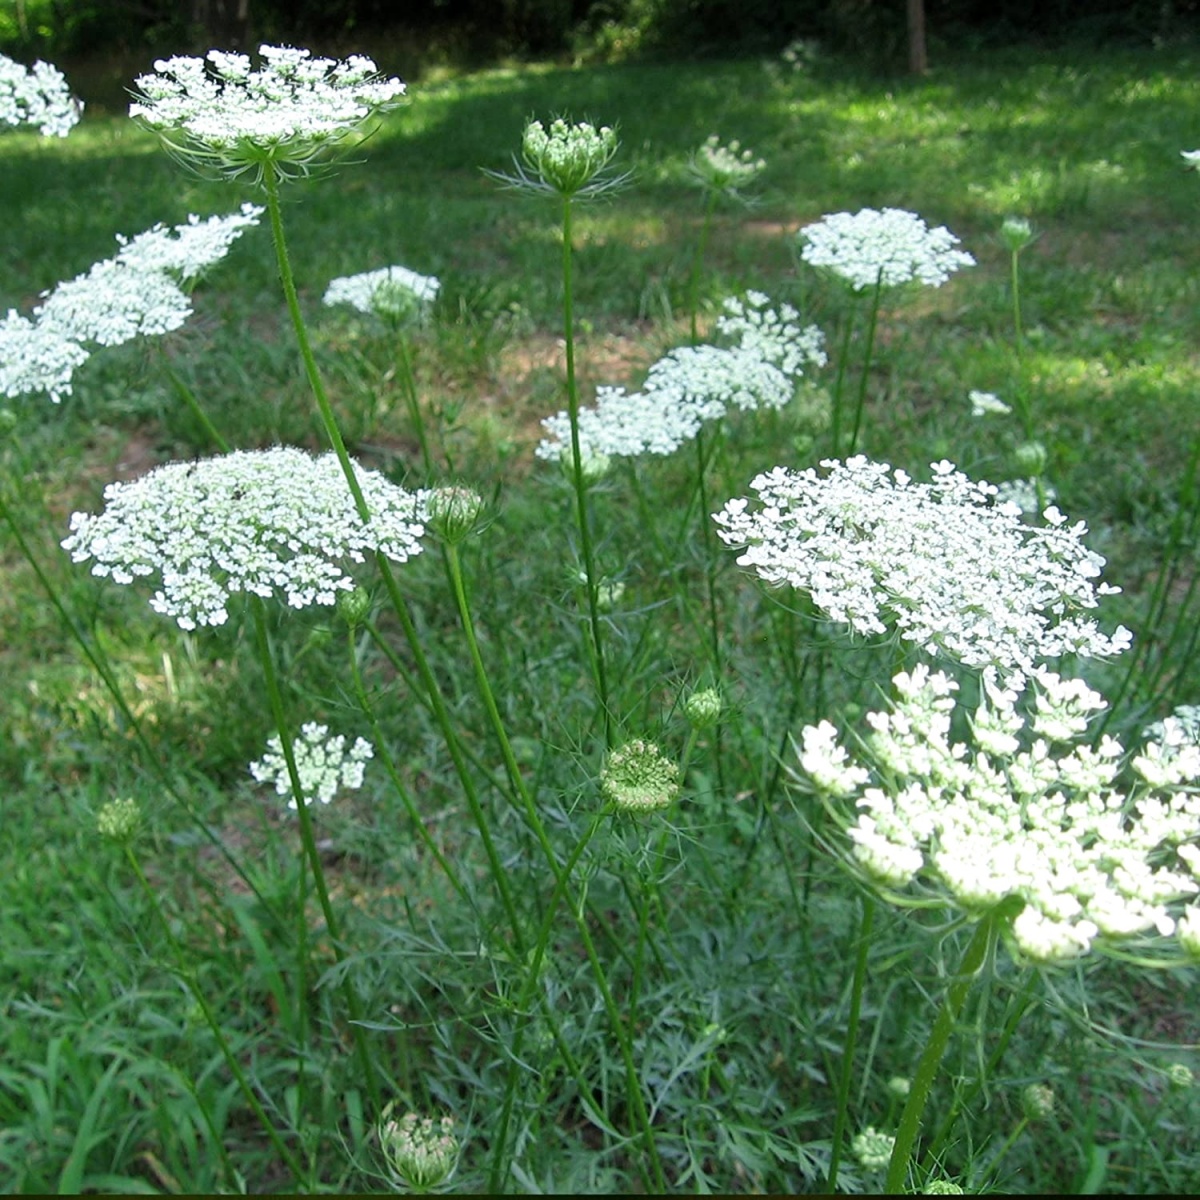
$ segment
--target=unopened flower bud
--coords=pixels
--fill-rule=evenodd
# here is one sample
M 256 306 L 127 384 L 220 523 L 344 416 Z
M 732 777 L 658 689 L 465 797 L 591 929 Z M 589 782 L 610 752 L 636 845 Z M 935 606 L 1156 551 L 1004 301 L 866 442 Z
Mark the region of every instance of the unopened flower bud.
M 883 1170 L 888 1167 L 895 1143 L 895 1138 L 877 1131 L 874 1126 L 869 1126 L 854 1137 L 851 1147 L 853 1155 L 865 1170 Z
M 96 827 L 100 835 L 111 840 L 123 843 L 131 841 L 141 822 L 140 808 L 136 800 L 129 798 L 121 798 L 110 801 L 102 806 L 97 815 Z
M 906 1099 L 911 1091 L 911 1080 L 906 1077 L 895 1076 L 889 1079 L 886 1084 L 886 1090 L 894 1097 L 898 1099 Z
M 964 1194 L 964 1189 L 959 1184 L 947 1179 L 926 1180 L 921 1189 L 925 1194 Z
M 571 123 L 559 118 L 552 121 L 548 131 L 538 119 L 527 122 L 522 139 L 522 156 L 526 165 L 544 186 L 567 199 L 599 183 L 598 177 L 618 150 L 618 140 L 614 130 L 607 126 L 598 127 L 586 122 Z
M 392 1105 L 388 1104 L 378 1128 L 378 1134 L 391 1171 L 399 1184 L 423 1191 L 431 1189 L 447 1179 L 456 1165 L 459 1147 L 453 1132 L 453 1119 L 447 1115 L 437 1120 L 410 1112 L 398 1120 L 391 1118 Z
M 1048 460 L 1047 450 L 1041 442 L 1032 441 L 1019 445 L 1014 452 L 1014 458 L 1023 475 L 1032 478 L 1036 478 L 1044 473 Z
M 666 807 L 676 799 L 680 790 L 680 773 L 678 765 L 663 755 L 656 744 L 640 740 L 634 740 L 612 752 L 601 776 L 601 790 L 605 798 L 619 809 L 635 812 L 647 812 Z
M 1000 233 L 1001 241 L 1011 253 L 1017 253 L 1032 242 L 1035 236 L 1030 223 L 1026 218 L 1010 216 L 1005 218 L 1002 224 Z
M 353 629 L 367 619 L 371 606 L 371 597 L 365 589 L 357 586 L 349 590 L 340 592 L 337 599 L 336 608 L 338 614 L 345 623 Z
M 1024 1088 L 1021 1094 L 1021 1103 L 1024 1114 L 1031 1121 L 1044 1120 L 1052 1116 L 1055 1106 L 1055 1095 L 1052 1089 L 1048 1085 L 1033 1083 Z
M 466 538 L 475 528 L 485 506 L 483 498 L 472 489 L 461 486 L 448 486 L 433 490 L 428 499 L 428 527 L 448 543 L 456 544 Z
M 602 452 L 582 448 L 580 456 L 582 475 L 586 482 L 593 482 L 603 477 L 608 471 L 611 464 L 610 456 Z M 573 458 L 569 444 L 565 448 L 560 460 L 564 472 L 568 479 L 573 478 Z
M 1188 1090 L 1195 1085 L 1195 1073 L 1184 1063 L 1172 1063 L 1167 1070 L 1167 1076 L 1170 1087 L 1176 1090 Z
M 690 724 L 698 730 L 706 730 L 714 727 L 720 720 L 723 705 L 720 693 L 715 687 L 692 692 L 686 699 L 683 706 L 685 715 Z

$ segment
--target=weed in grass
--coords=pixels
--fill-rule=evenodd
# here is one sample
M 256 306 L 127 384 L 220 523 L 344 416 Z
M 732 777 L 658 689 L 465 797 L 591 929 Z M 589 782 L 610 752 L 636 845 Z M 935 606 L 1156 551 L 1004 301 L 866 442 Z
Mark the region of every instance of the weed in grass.
M 1194 981 L 1197 748 L 1186 705 L 1196 700 L 1194 283 L 1178 259 L 1195 216 L 1195 178 L 1177 169 L 1197 88 L 1185 61 L 1097 55 L 1084 67 L 999 55 L 906 84 L 753 63 L 491 72 L 421 87 L 361 151 L 367 162 L 332 174 L 303 125 L 272 150 L 241 146 L 237 182 L 187 182 L 128 121 L 90 113 L 65 140 L 6 134 L 0 297 L 24 314 L 112 250 L 112 234 L 255 202 L 268 210 L 187 297 L 188 323 L 145 343 L 86 347 L 57 406 L 13 391 L 0 454 L 5 829 L 0 1175 L 8 1190 L 821 1190 L 1194 1191 L 1197 1182 Z M 978 264 L 935 289 L 885 291 L 875 262 L 865 325 L 852 294 L 805 263 L 795 233 L 862 204 L 918 211 L 956 230 Z M 420 317 L 323 309 L 331 281 L 404 261 L 442 284 Z M 1033 491 L 1023 518 L 982 489 L 969 506 L 932 497 L 925 463 Z M 88 579 L 58 548 L 72 511 L 92 530 L 126 588 Z M 842 487 L 847 446 L 902 466 L 887 495 Z M 164 574 L 118 498 L 154 494 L 137 519 L 185 538 Z M 522 173 L 554 194 L 525 205 L 479 174 L 504 170 L 526 128 Z M 725 505 L 720 524 L 766 587 L 712 537 L 711 513 L 761 475 L 792 491 Z M 630 177 L 599 205 L 576 202 L 611 157 Z M 1036 546 L 1074 569 L 1069 613 Z M 714 200 L 720 182 L 758 192 L 753 212 Z M 158 605 L 224 624 L 177 630 L 144 602 Z M 271 52 L 272 68 L 305 77 L 312 59 Z M 1092 532 L 1042 518 L 1050 495 Z M 954 541 L 971 515 L 990 552 Z M 1094 591 L 1100 552 L 1121 597 Z M 714 128 L 756 149 L 724 154 Z M 529 113 L 587 115 L 562 129 Z M 6 351 L 0 378 L 28 366 Z

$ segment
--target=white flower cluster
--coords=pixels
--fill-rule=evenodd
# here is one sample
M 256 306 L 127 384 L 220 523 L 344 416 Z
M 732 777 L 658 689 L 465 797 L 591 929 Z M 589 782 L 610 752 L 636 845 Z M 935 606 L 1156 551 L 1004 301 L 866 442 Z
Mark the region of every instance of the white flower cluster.
M 781 408 L 794 398 L 796 382 L 809 365 L 824 366 L 823 335 L 815 326 L 800 327 L 796 310 L 786 303 L 773 310 L 766 294 L 752 291 L 742 298 L 726 299 L 717 330 L 733 344 L 726 346 L 704 345 L 674 349 L 651 367 L 641 393 L 630 393 L 619 387 L 599 387 L 595 406 L 579 410 L 580 448 L 585 458 L 617 455 L 670 454 L 696 435 L 703 423 L 723 417 L 730 409 Z M 569 415 L 564 411 L 541 421 L 549 435 L 536 449 L 538 457 L 553 460 L 569 454 L 571 441 Z
M 616 153 L 619 144 L 615 130 L 608 126 L 596 126 L 586 122 L 571 123 L 559 117 L 552 121 L 548 130 L 540 120 L 531 120 L 525 126 L 522 139 L 522 157 L 533 178 L 523 175 L 522 182 L 537 185 L 566 197 L 604 189 L 601 174 Z
M 1007 415 L 1012 413 L 1012 407 L 1001 400 L 993 393 L 976 390 L 972 390 L 967 394 L 971 405 L 972 416 L 977 417 L 989 415 Z
M 858 291 L 875 287 L 878 282 L 889 288 L 914 281 L 932 286 L 941 286 L 958 268 L 975 264 L 971 254 L 953 248 L 960 240 L 944 227 L 929 228 L 919 216 L 906 210 L 888 208 L 877 210 L 867 208 L 853 214 L 842 212 L 826 215 L 820 221 L 802 228 L 797 235 L 803 243 L 801 258 L 812 266 L 828 268 Z
M 905 472 L 861 457 L 821 462 L 826 474 L 775 467 L 750 483 L 762 506 L 751 512 L 747 498 L 732 499 L 714 518 L 725 543 L 746 548 L 737 562 L 753 568 L 769 584 L 787 584 L 810 593 L 816 605 L 860 635 L 883 635 L 889 627 L 930 655 L 944 655 L 968 666 L 1020 673 L 1039 661 L 1071 653 L 1087 656 L 1115 654 L 1128 647 L 1131 634 L 1121 627 L 1110 638 L 1078 611 L 1097 607 L 1098 597 L 1120 589 L 1093 584 L 1105 561 L 1082 544 L 1083 522 L 1070 526 L 1056 508 L 1045 510 L 1046 527 L 1025 526 L 1016 507 L 993 504 L 995 487 L 973 482 L 946 461 L 934 464 L 931 484 L 914 483 Z
M 376 551 L 399 563 L 421 552 L 427 492 L 410 493 L 373 471 L 355 469 L 371 515 L 368 525 L 361 521 L 336 456 L 329 454 L 316 458 L 296 448 L 280 447 L 262 451 L 236 452 L 207 460 L 168 464 L 134 481 L 109 484 L 104 493 L 106 508 L 101 514 L 75 513 L 70 520 L 71 535 L 61 543 L 75 562 L 93 561 L 92 573 L 123 584 L 158 572 L 163 585 L 150 602 L 155 611 L 174 617 L 182 629 L 225 623 L 229 598 L 244 592 L 266 597 L 280 593 L 291 607 L 335 604 L 337 592 L 352 588 L 355 582 L 341 567 L 344 560 L 363 562 L 366 553 Z
M 1181 155 L 1184 160 L 1185 169 L 1193 169 L 1200 170 L 1200 149 L 1189 151 L 1180 151 Z
M 0 53 L 0 125 L 35 127 L 44 136 L 65 137 L 79 120 L 83 106 L 72 97 L 63 74 L 53 65 L 39 61 L 29 69 Z
M 441 282 L 435 277 L 421 275 L 401 266 L 392 266 L 347 277 L 336 278 L 330 282 L 322 301 L 327 307 L 346 303 L 363 314 L 375 314 L 387 317 L 402 317 L 421 313 L 435 301 Z
M 186 159 L 236 175 L 249 170 L 258 178 L 268 169 L 283 177 L 291 173 L 304 173 L 317 155 L 358 131 L 370 118 L 397 105 L 406 88 L 397 78 L 382 79 L 372 59 L 356 54 L 343 61 L 312 56 L 309 50 L 263 44 L 258 50 L 263 63 L 255 70 L 249 56 L 212 49 L 205 58 L 180 56 L 154 62 L 155 71 L 136 78 L 141 93 L 130 106 L 130 116 L 140 119 Z
M 436 1119 L 410 1112 L 398 1120 L 390 1116 L 392 1105 L 388 1105 L 378 1129 L 380 1141 L 395 1179 L 402 1185 L 421 1191 L 430 1190 L 448 1178 L 456 1166 L 459 1148 L 454 1133 L 454 1121 L 449 1115 Z
M 310 806 L 315 800 L 328 805 L 340 789 L 359 789 L 363 782 L 365 762 L 373 757 L 373 745 L 359 737 L 347 752 L 344 735 L 330 736 L 328 727 L 314 722 L 303 724 L 300 734 L 292 741 L 292 751 L 305 804 Z M 288 807 L 293 810 L 298 809 L 279 735 L 274 735 L 268 739 L 267 750 L 263 758 L 249 764 L 250 773 L 257 782 L 273 785 L 278 795 L 289 796 Z
M 748 149 L 744 149 L 736 139 L 723 146 L 716 134 L 710 136 L 694 155 L 689 165 L 691 172 L 703 187 L 716 191 L 736 194 L 739 188 L 751 182 L 766 169 L 766 162 Z
M 1021 706 L 1022 688 L 989 684 L 971 720 L 973 746 L 951 741 L 957 683 L 921 665 L 895 677 L 892 710 L 867 714 L 863 751 L 871 769 L 851 762 L 828 723 L 804 731 L 801 765 L 812 781 L 843 813 L 855 861 L 899 903 L 905 902 L 898 891 L 911 885 L 979 916 L 1003 903 L 1012 909 L 1011 938 L 1024 954 L 1043 962 L 1084 954 L 1092 945 L 1155 933 L 1165 938 L 1175 933 L 1186 952 L 1200 953 L 1188 940 L 1200 927 L 1200 907 L 1179 904 L 1200 892 L 1200 756 L 1189 758 L 1165 780 L 1143 764 L 1164 759 L 1163 747 L 1153 743 L 1131 765 L 1141 779 L 1128 793 L 1117 786 L 1124 756 L 1122 745 L 1106 735 L 1095 748 L 1074 742 L 1086 733 L 1088 715 L 1107 707 L 1103 698 L 1080 683 L 1040 670 L 1030 705 Z M 852 800 L 857 817 L 844 808 Z
M 0 395 L 12 398 L 27 394 L 46 393 L 54 403 L 71 393 L 73 373 L 90 355 L 92 346 L 117 346 L 140 336 L 162 335 L 180 327 L 192 311 L 190 301 L 179 282 L 188 283 L 221 258 L 246 228 L 257 224 L 264 209 L 245 203 L 239 213 L 202 220 L 192 214 L 186 224 L 169 229 L 161 224 L 130 239 L 117 235 L 121 248 L 115 257 L 94 264 L 88 271 L 43 293 L 43 302 L 33 310 L 32 321 L 11 310 L 0 324 Z

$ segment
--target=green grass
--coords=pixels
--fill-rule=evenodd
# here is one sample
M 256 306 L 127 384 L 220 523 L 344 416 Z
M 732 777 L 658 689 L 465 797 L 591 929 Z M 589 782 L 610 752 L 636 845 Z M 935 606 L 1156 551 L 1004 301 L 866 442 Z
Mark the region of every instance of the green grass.
M 508 1144 L 513 1191 L 632 1191 L 652 1185 L 621 1058 L 580 931 L 563 903 L 537 986 L 546 1006 L 521 1007 L 530 962 L 514 944 L 441 729 L 411 684 L 416 665 L 393 617 L 378 617 L 392 660 L 361 634 L 357 654 L 398 777 L 466 892 L 450 886 L 377 762 L 363 791 L 318 813 L 318 838 L 348 954 L 337 962 L 301 860 L 296 825 L 245 770 L 273 730 L 248 610 L 220 629 L 185 635 L 146 607 L 146 590 L 94 580 L 56 549 L 72 510 L 97 510 L 105 483 L 214 449 L 169 382 L 168 364 L 233 445 L 324 444 L 287 324 L 267 228 L 244 237 L 195 294 L 196 315 L 171 338 L 97 353 L 63 404 L 10 400 L 0 474 L 17 525 L 81 636 L 110 666 L 127 708 L 117 704 L 55 610 L 8 526 L 0 526 L 0 1045 L 0 1187 L 8 1191 L 389 1190 L 368 1087 L 356 1062 L 341 986 L 350 979 L 376 1067 L 400 1108 L 452 1113 L 463 1149 L 454 1187 L 484 1191 L 518 1029 L 523 1047 Z M 795 303 L 830 332 L 847 313 L 844 294 L 799 265 L 793 231 L 827 212 L 894 205 L 950 227 L 979 261 L 940 290 L 884 299 L 860 449 L 919 475 L 942 456 L 993 482 L 1015 477 L 1016 430 L 971 419 L 967 391 L 1015 391 L 1003 216 L 1027 215 L 1040 235 L 1021 260 L 1027 375 L 1049 481 L 1125 593 L 1106 602 L 1101 622 L 1142 632 L 1166 542 L 1197 505 L 1180 484 L 1197 431 L 1200 184 L 1178 157 L 1200 143 L 1200 82 L 1194 50 L 1051 56 L 1015 53 L 941 66 L 922 81 L 868 78 L 837 62 L 792 75 L 761 63 L 512 69 L 429 80 L 344 166 L 286 191 L 285 219 L 302 302 L 351 452 L 410 486 L 424 485 L 391 344 L 367 322 L 319 306 L 328 279 L 397 262 L 443 280 L 434 320 L 415 337 L 415 376 L 452 471 L 490 499 L 491 525 L 464 548 L 472 608 L 518 763 L 562 861 L 590 825 L 603 749 L 578 598 L 574 496 L 565 476 L 533 458 L 540 418 L 564 407 L 556 209 L 498 188 L 480 169 L 508 170 L 525 118 L 563 112 L 619 125 L 629 188 L 578 213 L 575 270 L 582 387 L 639 383 L 647 364 L 687 339 L 687 289 L 702 207 L 684 175 L 688 156 L 712 131 L 750 146 L 770 164 L 753 209 L 718 208 L 701 289 L 704 328 L 724 296 L 751 286 Z M 719 550 L 716 561 L 727 718 L 692 754 L 683 803 L 667 822 L 606 821 L 581 856 L 573 883 L 632 1045 L 667 1184 L 675 1191 L 820 1191 L 827 1171 L 859 916 L 859 891 L 798 817 L 787 738 L 807 723 L 877 707 L 893 651 L 840 638 L 795 597 L 766 592 Z M 1095 957 L 1075 967 L 1031 973 L 1001 951 L 969 997 L 936 1088 L 916 1182 L 943 1174 L 967 1187 L 1026 1192 L 1193 1192 L 1200 1184 L 1196 1092 L 1170 1087 L 1169 1065 L 1200 1066 L 1192 968 L 1160 973 Z M 601 571 L 626 589 L 604 620 L 619 738 L 649 737 L 677 757 L 689 736 L 679 697 L 709 679 L 704 547 L 693 509 L 694 457 L 687 451 L 610 473 L 592 493 Z M 40 293 L 114 252 L 114 235 L 235 209 L 251 192 L 186 177 L 147 134 L 111 112 L 90 117 L 62 144 L 15 133 L 0 140 L 0 310 L 28 311 Z M 885 1082 L 912 1074 L 964 931 L 880 907 L 850 1093 L 850 1129 L 894 1129 L 900 1111 Z M 513 807 L 437 552 L 397 572 L 483 798 L 490 829 L 528 931 L 541 922 L 555 885 L 527 822 Z M 347 668 L 346 630 L 328 610 L 272 608 L 268 617 L 290 717 L 369 735 Z M 734 420 L 707 482 L 710 512 L 770 465 L 806 466 L 824 453 L 823 436 L 792 409 Z M 1185 653 L 1187 626 L 1173 643 L 1151 645 L 1109 729 L 1126 736 L 1200 694 L 1200 656 Z M 138 851 L 155 903 L 119 851 L 94 833 L 97 810 L 117 795 L 137 797 L 147 818 Z M 265 1111 L 304 1171 L 297 1179 L 263 1132 L 187 982 L 204 995 Z M 1030 1081 L 1055 1087 L 1057 1115 L 1023 1130 L 999 1162 Z M 1195 541 L 1186 545 L 1158 632 L 1189 612 Z M 1122 686 L 1121 661 L 1079 667 L 1110 696 Z M 870 1192 L 883 1181 L 845 1160 L 838 1186 Z M 1010 1044 L 1004 1028 L 1026 996 L 1032 999 Z M 309 950 L 295 945 L 302 902 Z M 936 1137 L 955 1100 L 962 1117 Z

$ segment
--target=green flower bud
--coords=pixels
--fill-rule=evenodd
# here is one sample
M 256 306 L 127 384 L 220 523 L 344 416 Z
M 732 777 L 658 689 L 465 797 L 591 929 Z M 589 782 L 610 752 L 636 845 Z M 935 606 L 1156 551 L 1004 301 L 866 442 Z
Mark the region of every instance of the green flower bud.
M 1035 236 L 1030 223 L 1027 219 L 1014 216 L 1005 217 L 1001 227 L 1000 236 L 1002 242 L 1011 253 L 1018 253 L 1033 241 Z
M 895 1138 L 877 1131 L 874 1126 L 870 1126 L 855 1136 L 851 1145 L 852 1154 L 865 1170 L 885 1170 L 889 1165 L 895 1143 Z
M 1055 1106 L 1055 1094 L 1049 1086 L 1035 1083 L 1027 1086 L 1022 1090 L 1021 1097 L 1022 1110 L 1027 1118 L 1031 1121 L 1043 1120 L 1048 1118 L 1053 1114 Z
M 96 826 L 100 836 L 122 843 L 127 843 L 133 839 L 141 823 L 141 815 L 139 806 L 136 800 L 129 798 L 120 798 L 110 801 L 102 806 L 97 815 Z
M 935 1194 L 964 1194 L 964 1189 L 957 1183 L 944 1179 L 927 1180 L 920 1190 L 926 1195 Z
M 898 1099 L 906 1099 L 910 1093 L 911 1087 L 911 1080 L 906 1077 L 895 1076 L 889 1079 L 886 1084 L 886 1090 L 894 1097 Z
M 1023 475 L 1032 478 L 1036 478 L 1044 473 L 1048 460 L 1047 450 L 1042 443 L 1035 441 L 1020 444 L 1014 451 L 1014 457 L 1018 467 Z
M 612 752 L 601 776 L 601 790 L 604 797 L 618 809 L 634 812 L 647 812 L 666 807 L 676 799 L 680 790 L 680 770 L 676 763 L 665 757 L 656 744 L 639 740 L 635 740 Z
M 610 456 L 602 452 L 593 451 L 583 448 L 581 454 L 582 474 L 585 482 L 593 482 L 603 477 L 608 471 L 611 464 Z M 573 460 L 569 444 L 565 449 L 559 461 L 568 480 L 573 479 Z
M 715 687 L 692 692 L 685 700 L 683 706 L 685 715 L 690 724 L 698 730 L 705 730 L 715 727 L 720 720 L 723 704 L 720 692 Z
M 367 619 L 371 606 L 371 597 L 365 589 L 357 586 L 349 590 L 340 592 L 337 597 L 336 608 L 338 614 L 345 623 L 353 629 Z
M 429 495 L 427 524 L 432 531 L 449 543 L 456 544 L 462 541 L 474 530 L 485 507 L 484 499 L 472 489 L 461 486 L 449 486 L 436 489 Z
M 390 1116 L 394 1105 L 388 1104 L 378 1127 L 378 1135 L 392 1173 L 399 1184 L 421 1191 L 427 1191 L 448 1179 L 456 1166 L 459 1147 L 453 1132 L 454 1123 L 451 1117 L 445 1116 L 437 1120 L 409 1112 L 397 1121 Z
M 527 122 L 522 139 L 522 156 L 529 172 L 546 187 L 567 199 L 585 191 L 595 191 L 604 185 L 598 177 L 614 156 L 619 144 L 615 131 L 609 126 L 597 127 L 585 122 L 571 123 L 561 118 L 552 121 L 548 131 L 538 119 Z
M 1168 1083 L 1172 1089 L 1183 1091 L 1192 1088 L 1195 1083 L 1195 1074 L 1185 1063 L 1173 1063 L 1168 1067 L 1167 1072 Z

